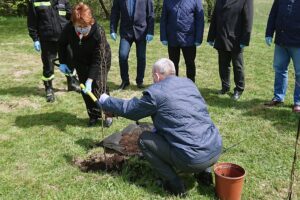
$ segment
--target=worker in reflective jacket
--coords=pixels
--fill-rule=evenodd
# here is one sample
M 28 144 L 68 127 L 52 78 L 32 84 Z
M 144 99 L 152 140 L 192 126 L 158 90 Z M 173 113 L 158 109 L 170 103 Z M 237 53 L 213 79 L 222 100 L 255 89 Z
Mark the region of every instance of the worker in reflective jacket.
M 35 50 L 39 52 L 41 51 L 41 57 L 43 64 L 43 74 L 42 79 L 44 82 L 46 94 L 46 98 L 47 102 L 53 102 L 55 99 L 52 85 L 52 81 L 54 78 L 54 66 L 52 60 L 56 57 L 58 49 L 58 40 L 64 26 L 69 22 L 71 10 L 68 0 L 30 0 L 28 7 L 28 15 L 27 22 L 29 34 L 33 41 Z M 75 84 L 72 80 L 70 76 L 75 76 L 73 68 L 70 73 L 66 74 L 68 86 L 68 91 L 80 91 L 79 86 Z M 71 50 L 69 54 L 71 61 Z

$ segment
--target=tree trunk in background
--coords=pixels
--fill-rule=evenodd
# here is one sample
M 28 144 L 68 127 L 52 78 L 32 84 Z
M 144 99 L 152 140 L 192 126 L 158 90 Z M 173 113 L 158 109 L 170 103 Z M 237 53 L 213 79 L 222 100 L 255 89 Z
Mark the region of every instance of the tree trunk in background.
M 103 1 L 104 0 L 99 0 L 99 2 L 105 14 L 107 20 L 108 19 L 110 18 L 110 14 L 105 6 L 105 5 Z

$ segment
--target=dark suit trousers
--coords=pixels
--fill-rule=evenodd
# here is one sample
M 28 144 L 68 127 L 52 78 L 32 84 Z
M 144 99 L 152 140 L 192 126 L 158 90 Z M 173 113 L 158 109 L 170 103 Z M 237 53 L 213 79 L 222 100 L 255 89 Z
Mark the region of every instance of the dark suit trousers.
M 218 155 L 205 162 L 194 164 L 188 164 L 184 158 L 180 158 L 176 152 L 176 151 L 160 134 L 146 131 L 141 134 L 138 144 L 141 150 L 146 159 L 151 165 L 151 166 L 159 175 L 159 176 L 165 180 L 173 180 L 178 177 L 176 171 L 188 173 L 198 173 L 204 171 L 210 171 L 210 166 L 217 162 L 220 155 Z
M 226 51 L 218 50 L 218 51 L 219 73 L 222 85 L 222 89 L 226 91 L 230 90 L 230 73 L 231 61 L 233 66 L 234 78 L 235 86 L 234 91 L 244 91 L 245 83 L 244 75 L 243 56 L 243 51 L 238 52 Z
M 183 54 L 186 65 L 186 76 L 194 82 L 195 82 L 195 76 L 196 72 L 195 63 L 196 52 L 196 48 L 195 46 L 185 47 L 174 47 L 168 46 L 168 52 L 170 60 L 174 63 L 176 71 L 176 73 L 177 77 L 179 73 L 179 69 L 180 53 L 180 49 L 181 49 Z

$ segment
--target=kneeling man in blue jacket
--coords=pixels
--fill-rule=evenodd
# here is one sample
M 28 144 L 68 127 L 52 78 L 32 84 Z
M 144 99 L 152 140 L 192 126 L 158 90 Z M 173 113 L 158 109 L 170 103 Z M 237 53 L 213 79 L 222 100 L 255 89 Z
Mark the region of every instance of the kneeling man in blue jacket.
M 177 78 L 174 65 L 172 61 L 166 58 L 161 58 L 153 66 L 152 72 L 154 84 L 145 90 L 141 99 L 133 98 L 129 100 L 118 99 L 111 97 L 106 94 L 102 94 L 99 100 L 104 111 L 133 120 L 138 120 L 146 117 L 151 116 L 155 129 L 151 132 L 143 132 L 140 137 L 138 142 L 141 150 L 145 158 L 164 181 L 164 188 L 172 194 L 180 196 L 186 196 L 186 190 L 184 184 L 177 174 L 175 170 L 190 173 L 194 173 L 198 183 L 208 185 L 212 184 L 212 176 L 210 171 L 210 167 L 217 162 L 222 150 L 222 139 L 218 130 L 210 118 L 205 101 L 196 86 L 190 79 L 178 77 Z

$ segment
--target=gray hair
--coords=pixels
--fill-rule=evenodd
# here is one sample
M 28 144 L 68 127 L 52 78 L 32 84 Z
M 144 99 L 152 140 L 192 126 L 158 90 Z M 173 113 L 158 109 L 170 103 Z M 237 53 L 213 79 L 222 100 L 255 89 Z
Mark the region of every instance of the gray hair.
M 170 59 L 166 58 L 162 58 L 158 60 L 154 63 L 153 67 L 153 71 L 157 72 L 165 76 L 171 75 L 175 75 L 175 68 L 174 64 Z

